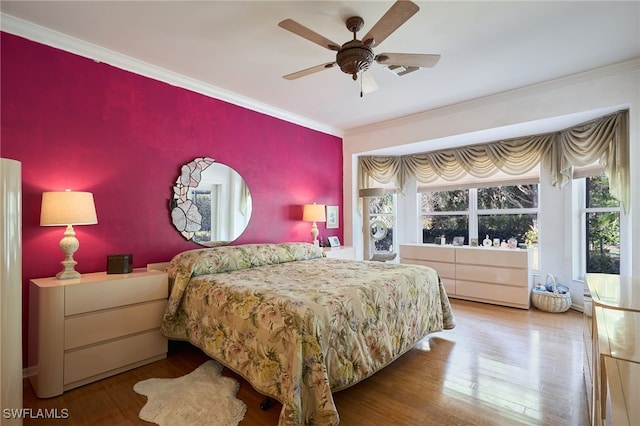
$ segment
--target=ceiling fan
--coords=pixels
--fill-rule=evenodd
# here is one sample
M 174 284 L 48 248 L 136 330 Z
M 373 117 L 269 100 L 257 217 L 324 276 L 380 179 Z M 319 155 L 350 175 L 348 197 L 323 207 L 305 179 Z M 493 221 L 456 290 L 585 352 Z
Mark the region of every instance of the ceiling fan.
M 419 11 L 419 7 L 412 1 L 398 0 L 391 7 L 369 31 L 362 40 L 358 40 L 356 34 L 364 26 L 364 19 L 358 16 L 349 17 L 346 21 L 346 28 L 353 33 L 353 39 L 341 45 L 332 41 L 291 19 L 286 19 L 277 24 L 282 28 L 330 50 L 337 52 L 335 61 L 329 62 L 283 76 L 284 79 L 292 80 L 312 74 L 338 65 L 343 72 L 351 75 L 354 81 L 361 75 L 361 85 L 365 79 L 372 84 L 371 91 L 377 88 L 371 77 L 363 79 L 364 73 L 370 66 L 374 62 L 387 66 L 398 75 L 403 75 L 421 68 L 435 66 L 440 59 L 440 55 L 432 54 L 388 53 L 374 54 L 373 47 L 379 45 L 410 18 Z

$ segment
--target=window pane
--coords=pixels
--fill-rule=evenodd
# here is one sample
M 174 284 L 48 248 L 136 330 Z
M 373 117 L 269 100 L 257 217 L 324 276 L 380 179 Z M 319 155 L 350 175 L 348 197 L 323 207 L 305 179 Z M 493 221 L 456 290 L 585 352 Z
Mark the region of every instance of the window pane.
M 620 274 L 620 218 L 618 212 L 602 212 L 600 213 L 587 213 L 587 273 L 603 273 Z
M 533 242 L 537 242 L 537 214 L 498 214 L 494 215 L 478 215 L 478 232 L 479 240 L 483 240 L 487 234 L 490 239 L 498 238 L 505 241 L 513 237 L 517 239 L 518 243 L 532 244 Z
M 432 212 L 455 211 L 468 211 L 469 205 L 469 190 L 454 190 L 456 191 L 422 192 L 422 213 Z
M 538 207 L 538 184 L 530 184 L 528 185 L 519 185 L 478 188 L 478 208 L 482 210 L 491 209 L 535 208 Z
M 587 191 L 587 200 L 586 207 L 588 208 L 603 207 L 618 207 L 619 203 L 609 192 L 609 182 L 607 176 L 596 176 L 594 177 L 590 177 L 586 179 Z
M 448 244 L 452 242 L 454 236 L 463 236 L 467 240 L 469 224 L 468 223 L 468 215 L 439 215 L 437 216 L 425 215 L 422 217 L 423 227 L 423 243 L 440 243 L 440 237 L 444 235 Z
M 531 269 L 535 270 L 539 270 L 538 232 L 537 222 L 537 214 L 502 214 L 498 215 L 478 215 L 478 234 L 480 242 L 487 236 L 492 240 L 497 237 L 501 241 L 508 241 L 511 237 L 516 238 L 518 244 L 525 244 L 530 253 Z
M 393 214 L 393 194 L 387 194 L 382 197 L 377 197 L 369 198 L 369 212 L 372 214 Z

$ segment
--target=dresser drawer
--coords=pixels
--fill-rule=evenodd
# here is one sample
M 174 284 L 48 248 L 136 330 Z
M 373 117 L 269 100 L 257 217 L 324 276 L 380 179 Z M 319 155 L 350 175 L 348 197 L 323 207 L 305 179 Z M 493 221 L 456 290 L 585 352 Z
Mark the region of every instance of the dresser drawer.
M 456 280 L 479 281 L 494 284 L 502 284 L 519 286 L 528 289 L 528 269 L 497 268 L 490 266 L 464 265 L 457 264 L 455 276 Z
M 65 333 L 65 340 L 64 349 L 67 350 L 149 330 L 160 328 L 166 305 L 166 299 L 134 305 L 130 305 L 122 308 L 96 312 L 97 313 L 84 314 L 66 318 L 64 327 Z
M 461 249 L 456 251 L 456 263 L 461 264 L 480 265 L 495 266 L 511 268 L 521 268 L 526 271 L 528 268 L 528 252 L 522 251 L 503 249 L 494 249 L 486 248 L 484 249 Z
M 402 259 L 400 263 L 406 264 L 410 264 L 427 266 L 432 268 L 437 271 L 440 277 L 451 278 L 455 278 L 455 264 L 451 263 L 435 262 L 437 261 L 428 260 L 406 259 Z
M 408 259 L 415 259 L 428 260 L 442 262 L 455 262 L 456 256 L 456 252 L 454 247 L 444 247 L 424 245 L 400 245 L 400 256 L 403 263 L 408 263 Z
M 456 281 L 453 279 L 445 278 L 441 278 L 444 287 L 446 292 L 447 292 L 447 295 L 455 295 L 456 291 Z
M 136 272 L 122 275 L 90 274 L 83 275 L 82 282 L 78 284 L 65 286 L 65 316 L 73 315 L 155 300 L 168 298 L 168 288 L 166 274 L 159 272 L 146 272 L 142 273 Z M 92 281 L 95 276 L 96 280 Z
M 355 248 L 350 246 L 341 246 L 339 247 L 324 247 L 323 251 L 327 258 L 336 259 L 342 259 L 355 260 Z
M 98 375 L 166 353 L 168 345 L 167 340 L 161 335 L 159 329 L 149 332 L 130 336 L 122 339 L 109 341 L 103 344 L 92 346 L 78 350 L 66 352 L 64 358 L 64 384 L 66 385 Z
M 465 297 L 469 297 L 480 300 L 507 304 L 510 305 L 517 305 L 528 308 L 529 302 L 529 293 L 527 287 L 520 287 L 499 285 L 477 282 L 456 280 L 456 296 Z

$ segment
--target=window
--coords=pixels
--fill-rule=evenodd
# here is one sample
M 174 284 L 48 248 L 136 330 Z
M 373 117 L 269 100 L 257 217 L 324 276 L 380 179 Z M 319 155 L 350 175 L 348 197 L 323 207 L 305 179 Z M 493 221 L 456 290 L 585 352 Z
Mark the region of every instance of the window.
M 520 184 L 514 185 L 483 188 L 478 188 L 478 235 L 483 237 L 488 235 L 492 238 L 497 238 L 501 241 L 507 241 L 511 238 L 515 238 L 520 244 L 526 244 L 531 253 L 531 269 L 539 270 L 537 216 L 538 218 L 538 184 Z
M 368 251 L 371 255 L 376 252 L 385 252 L 394 251 L 394 235 L 395 213 L 395 195 L 390 193 L 379 197 L 373 197 L 365 198 L 365 205 L 368 206 L 368 222 L 370 230 Z
M 580 257 L 582 267 L 580 276 L 586 273 L 601 273 L 620 274 L 620 215 L 621 209 L 619 203 L 609 192 L 609 182 L 607 176 L 591 176 L 583 179 L 584 183 L 576 187 L 583 188 L 584 194 L 582 198 L 584 202 L 581 217 L 581 226 L 583 230 L 583 242 Z
M 464 236 L 467 244 L 470 238 L 479 238 L 480 242 L 487 236 L 492 239 L 497 238 L 501 241 L 507 241 L 513 237 L 521 244 L 526 244 L 532 251 L 532 269 L 538 269 L 537 244 L 538 184 L 534 183 L 443 191 L 421 192 L 422 242 L 427 243 L 439 242 L 442 235 L 446 238 L 447 243 L 451 243 L 454 236 Z
M 455 236 L 469 236 L 469 189 L 461 190 L 430 192 L 423 192 L 421 197 L 422 213 L 422 239 L 423 243 L 439 243 L 442 236 L 450 243 Z

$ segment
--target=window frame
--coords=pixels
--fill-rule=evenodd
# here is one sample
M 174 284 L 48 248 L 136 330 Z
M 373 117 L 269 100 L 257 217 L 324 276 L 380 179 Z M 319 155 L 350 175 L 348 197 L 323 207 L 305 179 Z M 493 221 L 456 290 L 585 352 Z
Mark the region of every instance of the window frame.
M 375 242 L 370 237 L 370 227 L 373 222 L 372 217 L 391 217 L 392 229 L 393 230 L 391 247 L 393 252 L 398 252 L 398 197 L 396 193 L 389 192 L 381 196 L 369 197 L 364 198 L 364 212 L 366 216 L 364 223 L 364 227 L 363 232 L 366 228 L 366 235 L 364 241 L 366 246 L 365 248 L 368 256 L 367 260 L 371 258 L 375 252 Z M 371 213 L 371 202 L 373 199 L 386 197 L 390 195 L 392 202 L 391 212 L 387 213 Z
M 471 238 L 477 238 L 480 243 L 479 234 L 479 216 L 524 214 L 522 215 L 535 215 L 538 219 L 540 216 L 540 194 L 541 186 L 539 181 L 533 181 L 529 179 L 521 180 L 503 181 L 492 184 L 479 184 L 472 187 L 460 188 L 423 188 L 418 190 L 418 241 L 425 243 L 423 237 L 423 225 L 425 216 L 467 216 L 468 222 L 468 226 L 467 245 Z M 520 185 L 537 185 L 537 195 L 538 199 L 536 203 L 537 207 L 522 208 L 488 209 L 478 209 L 478 189 Z M 468 196 L 469 203 L 467 211 L 450 211 L 424 212 L 422 208 L 422 194 L 428 192 L 438 192 L 455 190 L 466 189 L 469 191 Z M 531 265 L 539 264 L 539 253 L 537 253 L 538 259 Z M 532 271 L 537 271 L 537 268 L 532 268 Z
M 573 230 L 574 236 L 574 241 L 572 253 L 574 266 L 573 271 L 573 276 L 575 280 L 584 281 L 587 270 L 587 230 L 588 226 L 587 217 L 587 213 L 609 213 L 614 212 L 618 213 L 619 217 L 620 270 L 619 274 L 623 275 L 623 264 L 625 256 L 622 251 L 626 252 L 626 244 L 623 236 L 626 234 L 627 222 L 624 218 L 624 213 L 621 205 L 610 207 L 587 207 L 588 198 L 587 189 L 587 179 L 592 177 L 603 176 L 602 170 L 592 170 L 591 173 L 583 173 L 573 178 L 572 187 L 575 195 L 573 200 L 578 204 L 577 208 L 579 220 Z

